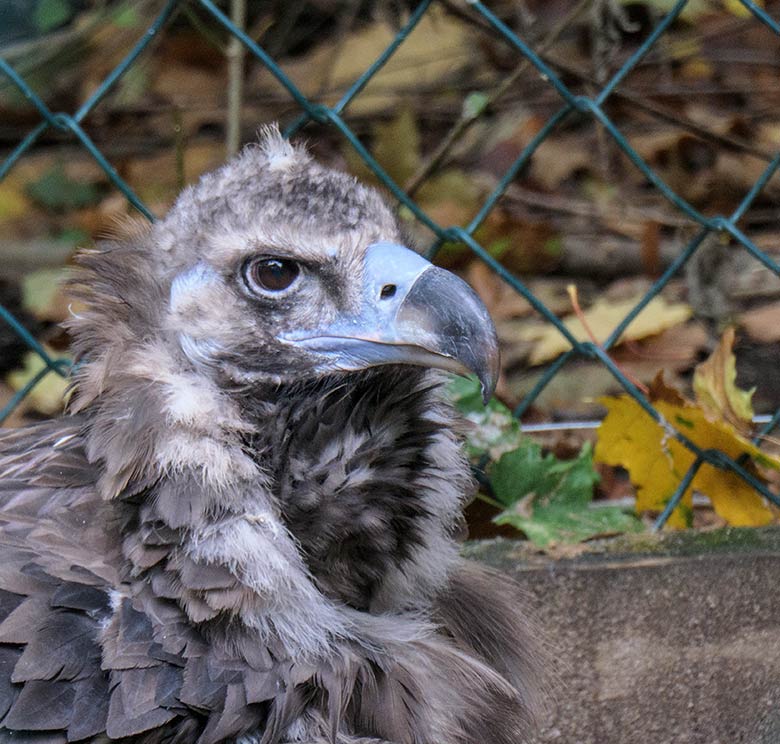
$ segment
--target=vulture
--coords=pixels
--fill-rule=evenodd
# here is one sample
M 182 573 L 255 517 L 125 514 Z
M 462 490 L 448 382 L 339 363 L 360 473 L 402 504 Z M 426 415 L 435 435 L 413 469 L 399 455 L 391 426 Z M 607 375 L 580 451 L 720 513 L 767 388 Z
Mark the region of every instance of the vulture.
M 378 192 L 316 162 L 307 150 L 270 129 L 232 160 L 183 191 L 165 217 L 147 228 L 127 230 L 81 254 L 68 289 L 75 299 L 69 320 L 76 362 L 66 415 L 0 435 L 0 743 L 135 742 L 142 744 L 515 744 L 527 740 L 540 697 L 536 636 L 520 608 L 522 594 L 507 578 L 459 557 L 462 508 L 474 491 L 470 467 L 461 449 L 463 428 L 443 389 L 451 373 L 475 372 L 487 397 L 495 386 L 498 364 L 497 335 L 484 306 L 464 281 L 405 246 L 399 223 Z

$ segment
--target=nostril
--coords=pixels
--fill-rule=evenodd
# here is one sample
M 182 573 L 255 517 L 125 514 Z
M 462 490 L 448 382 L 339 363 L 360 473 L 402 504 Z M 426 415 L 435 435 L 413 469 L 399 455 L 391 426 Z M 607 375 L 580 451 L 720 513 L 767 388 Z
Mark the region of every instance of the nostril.
M 395 294 L 397 289 L 396 285 L 392 284 L 387 284 L 382 287 L 380 294 L 380 299 L 387 299 L 393 297 Z

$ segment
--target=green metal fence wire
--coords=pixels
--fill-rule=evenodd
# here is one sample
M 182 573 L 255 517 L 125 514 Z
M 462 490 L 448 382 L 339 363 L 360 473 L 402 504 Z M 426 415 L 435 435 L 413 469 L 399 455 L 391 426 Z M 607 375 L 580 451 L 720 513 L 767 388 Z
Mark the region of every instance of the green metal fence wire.
M 664 419 L 647 398 L 612 361 L 608 352 L 633 320 L 693 256 L 708 236 L 719 233 L 732 239 L 763 265 L 780 277 L 780 267 L 742 232 L 738 223 L 780 165 L 780 152 L 774 157 L 731 215 L 704 216 L 661 179 L 630 144 L 604 110 L 604 103 L 683 11 L 690 0 L 678 0 L 633 54 L 594 97 L 575 95 L 531 47 L 481 2 L 467 0 L 467 5 L 504 41 L 531 64 L 558 94 L 562 104 L 513 162 L 473 219 L 466 226 L 438 224 L 381 168 L 343 118 L 350 104 L 399 48 L 436 1 L 424 0 L 415 6 L 404 26 L 377 59 L 359 76 L 335 105 L 327 106 L 311 100 L 300 91 L 271 56 L 242 30 L 211 0 L 168 0 L 142 38 L 75 113 L 53 112 L 18 73 L 0 56 L 0 72 L 33 104 L 42 119 L 0 164 L 0 181 L 49 128 L 70 133 L 82 145 L 131 204 L 152 221 L 154 216 L 116 171 L 81 126 L 82 121 L 100 103 L 164 27 L 180 5 L 186 2 L 197 5 L 218 25 L 236 38 L 265 66 L 302 112 L 283 134 L 291 136 L 312 120 L 336 128 L 380 181 L 436 237 L 427 254 L 433 258 L 444 243 L 463 243 L 517 292 L 567 339 L 572 348 L 552 363 L 513 413 L 520 418 L 565 364 L 577 357 L 599 360 L 648 415 L 695 455 L 695 460 L 657 520 L 656 527 L 660 529 L 679 502 L 704 463 L 737 474 L 771 502 L 780 507 L 780 498 L 745 468 L 745 462 L 733 459 L 717 449 L 702 449 Z M 701 227 L 699 231 L 651 288 L 611 333 L 603 346 L 577 340 L 555 315 L 520 279 L 512 274 L 474 238 L 474 234 L 512 182 L 551 133 L 571 116 L 589 116 L 598 122 L 630 160 L 670 203 Z M 69 361 L 52 357 L 8 311 L 0 305 L 0 316 L 46 364 L 0 411 L 1 423 L 47 373 L 68 375 Z M 738 1 L 758 21 L 780 37 L 780 24 L 751 0 Z M 780 409 L 756 435 L 756 444 L 780 422 Z

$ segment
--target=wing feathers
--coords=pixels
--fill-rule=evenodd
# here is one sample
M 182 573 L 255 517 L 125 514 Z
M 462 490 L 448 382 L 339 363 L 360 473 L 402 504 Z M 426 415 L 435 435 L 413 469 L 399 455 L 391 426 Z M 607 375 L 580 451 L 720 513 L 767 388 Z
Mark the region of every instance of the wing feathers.
M 92 619 L 82 614 L 59 610 L 50 613 L 27 644 L 13 672 L 12 681 L 16 683 L 31 680 L 63 679 L 67 680 L 80 679 L 92 672 L 100 664 L 100 651 L 95 642 L 95 624 Z
M 108 713 L 109 701 L 109 683 L 107 675 L 97 673 L 81 681 L 77 685 L 71 721 L 68 727 L 68 741 L 76 741 L 95 736 L 105 731 Z
M 135 736 L 151 729 L 159 727 L 176 718 L 176 711 L 159 707 L 156 695 L 157 691 L 157 678 L 159 674 L 159 667 L 144 669 L 129 669 L 112 675 L 112 683 L 116 681 L 110 700 L 106 730 L 109 737 L 116 738 Z
M 40 596 L 26 599 L 13 611 L 7 617 L 0 626 L 0 644 L 25 644 L 30 640 L 33 631 L 48 610 L 48 600 Z
M 76 689 L 69 681 L 32 680 L 24 685 L 3 722 L 9 728 L 25 731 L 67 730 L 71 720 Z
M 0 722 L 8 711 L 19 693 L 19 687 L 11 682 L 11 675 L 21 653 L 20 649 L 12 647 L 0 645 Z
M 60 585 L 53 595 L 51 601 L 51 606 L 57 608 L 64 608 L 81 610 L 92 618 L 99 618 L 107 616 L 110 610 L 110 604 L 107 592 L 104 587 L 88 586 L 71 582 L 65 582 Z
M 520 693 L 524 714 L 530 724 L 539 713 L 547 680 L 547 653 L 542 644 L 543 633 L 530 622 L 519 610 L 525 603 L 523 592 L 509 577 L 474 563 L 462 561 L 457 571 L 453 572 L 446 590 L 439 596 L 435 610 L 436 617 L 461 648 L 477 655 L 509 680 Z

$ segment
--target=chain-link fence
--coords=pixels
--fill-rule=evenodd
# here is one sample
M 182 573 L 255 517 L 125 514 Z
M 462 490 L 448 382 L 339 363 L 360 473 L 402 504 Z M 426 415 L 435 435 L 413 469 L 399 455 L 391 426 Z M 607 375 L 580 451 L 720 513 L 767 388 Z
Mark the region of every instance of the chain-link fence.
M 643 309 L 693 257 L 709 236 L 719 233 L 727 236 L 772 272 L 780 277 L 780 267 L 740 229 L 739 222 L 780 165 L 780 152 L 771 161 L 731 214 L 706 216 L 668 186 L 631 145 L 605 111 L 605 104 L 622 82 L 684 11 L 690 0 L 678 0 L 635 51 L 595 96 L 575 95 L 557 73 L 524 40 L 483 3 L 469 1 L 464 5 L 512 49 L 519 59 L 533 66 L 560 97 L 560 107 L 541 127 L 510 166 L 468 225 L 440 225 L 386 173 L 345 120 L 346 110 L 405 41 L 436 1 L 425 0 L 414 7 L 406 22 L 389 45 L 332 106 L 315 102 L 304 95 L 267 51 L 246 34 L 211 0 L 189 0 L 240 43 L 266 67 L 300 110 L 300 115 L 283 133 L 290 137 L 311 121 L 330 126 L 337 130 L 387 189 L 436 237 L 427 254 L 433 258 L 443 244 L 462 243 L 506 282 L 569 342 L 571 349 L 557 358 L 546 370 L 513 413 L 520 418 L 562 368 L 577 357 L 598 360 L 651 417 L 695 455 L 695 460 L 657 522 L 663 525 L 705 463 L 738 474 L 768 500 L 780 507 L 780 499 L 752 474 L 745 464 L 716 449 L 702 449 L 663 418 L 643 393 L 611 359 L 608 352 Z M 634 307 L 614 329 L 603 345 L 577 340 L 551 309 L 473 237 L 514 179 L 527 166 L 539 146 L 571 116 L 587 116 L 596 121 L 642 174 L 667 200 L 698 227 L 698 231 Z M 0 72 L 30 101 L 40 115 L 40 121 L 0 164 L 0 182 L 50 128 L 69 135 L 79 142 L 131 204 L 149 219 L 154 217 L 85 131 L 81 124 L 116 85 L 186 0 L 169 0 L 125 58 L 109 73 L 89 98 L 73 113 L 51 110 L 16 70 L 0 57 Z M 47 374 L 68 375 L 69 360 L 53 357 L 8 310 L 0 306 L 0 316 L 45 363 L 40 372 L 27 382 L 0 411 L 1 423 Z M 761 7 L 748 0 L 735 0 L 758 22 L 780 37 L 780 25 Z M 780 409 L 763 427 L 755 439 L 756 445 L 780 422 Z

